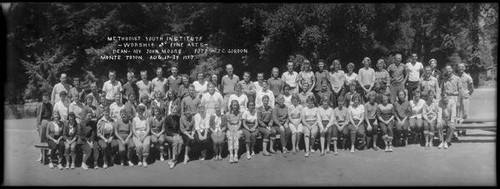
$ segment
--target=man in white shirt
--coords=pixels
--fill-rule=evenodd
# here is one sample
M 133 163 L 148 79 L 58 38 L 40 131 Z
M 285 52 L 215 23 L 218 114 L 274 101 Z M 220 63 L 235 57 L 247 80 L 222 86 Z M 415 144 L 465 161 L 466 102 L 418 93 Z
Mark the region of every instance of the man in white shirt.
M 299 93 L 298 86 L 299 79 L 298 73 L 293 70 L 294 64 L 293 62 L 289 61 L 287 65 L 287 72 L 284 72 L 282 75 L 282 79 L 285 83 L 289 85 L 291 89 L 290 90 L 292 94 L 297 94 Z M 273 105 L 274 107 L 274 104 Z
M 102 91 L 104 92 L 106 100 L 108 100 L 108 102 L 113 103 L 114 101 L 115 94 L 120 93 L 123 91 L 122 85 L 121 82 L 117 81 L 116 78 L 116 71 L 112 70 L 110 70 L 109 73 L 108 78 L 109 76 L 109 80 L 104 83 L 103 86 Z
M 424 68 L 422 63 L 417 61 L 418 57 L 416 53 L 412 54 L 411 62 L 406 63 L 406 67 L 407 71 L 408 79 L 406 83 L 406 88 L 408 92 L 408 99 L 413 99 L 413 91 L 417 89 L 420 79 L 421 74 Z
M 164 98 L 166 95 L 165 96 L 168 86 L 168 80 L 164 77 L 163 76 L 163 71 L 162 67 L 158 67 L 156 70 L 157 77 L 152 80 L 153 91 L 152 92 L 160 91 L 160 92 Z
M 358 78 L 357 80 L 359 84 L 361 89 L 363 89 L 363 97 L 366 103 L 367 100 L 368 101 L 367 95 L 372 89 L 374 85 L 375 81 L 375 73 L 374 69 L 370 68 L 371 61 L 370 58 L 366 57 L 363 60 L 364 67 L 358 70 Z
M 457 114 L 458 120 L 459 123 L 463 122 L 463 120 L 468 118 L 469 110 L 469 98 L 472 94 L 474 90 L 473 80 L 469 74 L 465 73 L 465 65 L 464 63 L 460 63 L 459 65 L 458 63 L 458 69 L 457 76 L 460 78 L 462 87 L 461 88 L 461 92 L 459 93 L 458 108 Z
M 262 84 L 263 86 L 263 87 L 262 91 L 258 91 L 256 95 L 255 105 L 257 110 L 259 107 L 263 107 L 262 97 L 266 95 L 269 96 L 269 107 L 270 105 L 272 109 L 273 108 L 275 107 L 275 100 L 274 95 L 272 91 L 268 89 L 268 81 L 264 80 Z
M 262 91 L 263 87 L 262 88 L 262 84 L 264 80 L 264 73 L 257 73 L 257 80 L 258 81 L 254 82 L 253 83 L 255 87 L 255 91 L 257 91 L 255 92 Z
M 51 96 L 51 101 L 52 105 L 55 105 L 56 102 L 60 101 L 60 92 L 65 91 L 67 92 L 65 93 L 69 93 L 71 87 L 67 82 L 67 77 L 66 73 L 61 73 L 60 78 L 60 83 L 56 84 L 53 88 Z
M 142 99 L 143 96 L 147 96 L 151 98 L 149 99 L 152 99 L 151 91 L 152 89 L 152 84 L 147 78 L 147 72 L 148 71 L 144 70 L 140 72 L 141 80 L 141 81 L 136 82 L 137 87 L 139 92 L 139 98 L 137 99 Z

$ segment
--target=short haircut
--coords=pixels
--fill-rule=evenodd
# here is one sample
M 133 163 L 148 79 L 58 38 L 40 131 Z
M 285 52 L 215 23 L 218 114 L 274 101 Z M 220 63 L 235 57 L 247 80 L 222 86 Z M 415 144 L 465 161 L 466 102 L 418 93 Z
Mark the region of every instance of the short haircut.
M 314 96 L 308 96 L 308 98 L 306 100 L 307 103 L 311 103 L 310 102 L 314 103 L 314 99 L 315 101 Z
M 251 75 L 249 71 L 244 71 L 245 72 L 242 74 L 247 75 L 251 76 Z
M 108 74 L 109 73 L 113 73 L 116 74 L 116 71 L 114 70 L 109 70 Z
M 143 70 L 141 71 L 140 72 L 141 76 L 143 74 L 147 74 L 147 70 Z
M 232 64 L 227 64 L 226 66 L 226 70 L 228 68 L 232 68 L 233 67 Z
M 276 71 L 275 70 L 279 72 L 279 68 L 275 67 L 274 68 L 273 66 L 272 71 Z
M 262 100 L 267 99 L 269 100 L 269 96 L 268 95 L 264 95 L 262 98 Z
M 429 90 L 427 94 L 428 96 L 432 95 L 435 96 L 435 92 L 433 90 Z
M 386 67 L 385 60 L 381 58 L 382 59 L 378 59 L 377 63 L 377 67 L 380 63 L 383 67 L 384 69 Z
M 300 98 L 299 98 L 298 94 L 296 94 L 294 93 L 291 98 L 292 103 L 295 99 L 296 100 L 299 101 L 300 104 Z
M 414 90 L 413 93 L 414 96 L 418 94 L 420 94 L 422 93 L 418 90 Z
M 235 90 L 239 88 L 242 88 L 241 82 L 240 84 L 239 82 L 235 84 L 234 87 Z M 212 85 L 213 85 L 213 84 L 212 83 Z
M 347 66 L 348 70 L 350 68 L 354 69 L 355 66 L 354 63 L 350 62 Z
M 354 101 L 354 99 L 358 99 L 359 102 L 361 102 L 361 96 L 357 93 L 355 94 L 354 94 L 351 100 L 353 103 Z

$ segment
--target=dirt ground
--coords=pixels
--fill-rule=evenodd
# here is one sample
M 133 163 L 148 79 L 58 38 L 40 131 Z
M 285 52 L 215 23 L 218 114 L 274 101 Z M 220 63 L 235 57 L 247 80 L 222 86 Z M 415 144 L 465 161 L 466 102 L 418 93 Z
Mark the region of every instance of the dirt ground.
M 396 185 L 413 186 L 472 185 L 493 186 L 497 185 L 496 176 L 496 146 L 495 142 L 455 143 L 447 150 L 440 150 L 436 148 L 427 151 L 416 145 L 400 148 L 394 148 L 394 152 L 390 153 L 370 150 L 360 151 L 351 154 L 347 151 L 341 151 L 337 157 L 332 154 L 321 156 L 316 152 L 306 159 L 301 152 L 296 155 L 287 154 L 285 158 L 281 153 L 268 157 L 258 154 L 250 160 L 242 157 L 238 164 L 229 164 L 227 157 L 222 161 L 216 161 L 210 160 L 202 162 L 198 160 L 191 161 L 187 165 L 179 164 L 173 169 L 169 169 L 167 162 L 155 162 L 146 168 L 114 166 L 107 169 L 90 170 L 86 171 L 80 168 L 73 170 L 67 170 L 49 169 L 47 165 L 41 165 L 37 160 L 39 153 L 32 145 L 39 140 L 33 125 L 35 119 L 24 119 L 22 120 L 5 120 L 5 148 L 3 185 L 15 186 L 24 185 L 44 185 L 67 186 L 81 185 L 128 186 L 275 186 L 301 186 L 308 185 L 323 186 L 327 185 L 342 186 L 391 186 Z M 496 117 L 496 89 L 482 89 L 476 91 L 471 102 L 471 118 L 489 118 Z M 484 131 L 467 131 L 492 135 L 496 141 L 496 132 Z

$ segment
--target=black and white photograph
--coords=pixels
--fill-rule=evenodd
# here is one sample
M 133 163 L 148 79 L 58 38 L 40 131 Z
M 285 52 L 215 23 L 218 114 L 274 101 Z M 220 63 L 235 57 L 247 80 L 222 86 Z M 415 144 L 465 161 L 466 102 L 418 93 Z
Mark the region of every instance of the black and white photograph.
M 228 186 L 497 186 L 496 138 L 497 134 L 497 49 L 499 4 L 490 2 L 449 3 L 334 3 L 294 2 L 244 3 L 200 2 L 196 3 L 166 2 L 1 2 L 1 15 L 4 71 L 3 186 L 194 186 L 203 187 Z

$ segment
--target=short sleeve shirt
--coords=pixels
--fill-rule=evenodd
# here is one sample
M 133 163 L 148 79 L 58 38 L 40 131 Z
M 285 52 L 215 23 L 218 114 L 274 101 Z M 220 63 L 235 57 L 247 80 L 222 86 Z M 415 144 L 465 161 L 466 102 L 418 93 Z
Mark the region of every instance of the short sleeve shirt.
M 298 83 L 297 82 L 298 77 L 299 77 L 297 72 L 293 71 L 291 74 L 287 71 L 282 74 L 282 80 L 291 87 L 293 87 L 291 88 L 297 87 Z
M 397 115 L 401 118 L 405 117 L 411 114 L 411 110 L 412 112 L 410 104 L 408 101 L 404 101 L 403 103 L 396 102 L 395 104 L 395 108 Z
M 364 105 L 366 113 L 365 116 L 367 116 L 368 119 L 375 119 L 376 117 L 377 109 L 378 105 L 379 104 L 375 103 L 373 105 L 368 102 Z
M 387 121 L 392 115 L 393 117 L 394 111 L 394 106 L 392 104 L 388 104 L 384 106 L 383 104 L 379 104 L 378 107 L 379 114 L 383 119 Z
M 364 67 L 360 69 L 359 68 L 358 75 L 359 81 L 365 85 L 373 85 L 375 81 L 375 73 L 374 69 L 370 68 L 366 69 Z
M 221 80 L 223 88 L 223 93 L 224 95 L 229 94 L 235 94 L 234 87 L 239 80 L 239 78 L 238 76 L 233 74 L 232 77 L 230 77 L 227 75 L 223 76 Z
M 349 110 L 351 117 L 352 115 L 353 120 L 361 120 L 363 113 L 364 115 L 365 110 L 364 106 L 361 104 L 359 104 L 356 108 L 351 105 L 350 107 L 349 105 Z
M 259 116 L 260 120 L 267 124 L 268 123 L 271 121 L 272 121 L 272 112 L 273 110 L 269 105 L 266 109 L 263 105 L 263 107 L 259 107 L 257 110 L 257 111 L 259 114 Z
M 460 78 L 455 75 L 451 75 L 451 77 L 444 79 L 443 88 L 443 92 L 445 92 L 447 94 L 458 95 L 460 91 L 461 86 L 461 82 Z
M 412 109 L 412 118 L 422 118 L 422 115 L 423 107 L 426 103 L 423 99 L 419 99 L 417 103 L 413 102 L 415 101 L 413 100 L 410 101 L 410 105 Z
M 275 96 L 282 93 L 281 92 L 281 91 L 284 85 L 284 82 L 280 79 L 282 78 L 276 78 L 272 77 L 268 79 L 269 86 L 269 90 L 271 90 Z
M 408 81 L 418 82 L 420 79 L 420 74 L 423 69 L 423 64 L 419 62 L 416 62 L 415 65 L 414 65 L 410 62 L 406 64 L 406 68 L 408 71 Z
M 114 85 L 111 81 L 106 81 L 103 86 L 103 90 L 105 93 L 105 98 L 108 100 L 114 100 L 114 96 L 119 93 L 123 90 L 122 85 L 119 81 L 115 81 Z
M 351 75 L 345 74 L 345 76 L 346 84 L 349 85 L 352 83 L 357 81 L 358 76 L 357 74 L 353 72 Z
M 143 97 L 144 96 L 146 96 L 150 97 L 152 87 L 152 83 L 149 81 L 148 81 L 144 82 L 142 79 L 140 82 L 139 80 L 136 84 L 138 88 L 139 92 L 139 99 Z M 147 82 L 147 85 L 146 83 Z
M 154 91 L 153 95 L 156 91 L 160 91 L 163 96 L 166 94 L 166 88 L 165 86 L 167 85 L 168 81 L 167 79 L 162 77 L 162 78 L 158 79 L 160 78 L 155 78 L 152 80 L 153 88 L 153 93 Z
M 473 81 L 470 75 L 466 73 L 461 73 L 463 74 L 459 77 L 461 81 L 461 85 L 462 91 L 461 95 L 464 97 L 469 97 L 469 89 L 468 85 L 474 86 L 473 85 Z
M 344 84 L 346 80 L 346 76 L 343 70 L 339 70 L 336 72 L 330 73 L 330 77 L 331 83 L 332 88 L 339 88 L 343 87 Z
M 405 69 L 406 69 L 404 64 L 400 63 L 401 64 L 397 65 L 393 63 L 388 67 L 388 71 L 391 78 L 391 83 L 399 83 L 403 82 L 405 77 L 404 75 Z
M 175 94 L 179 94 L 179 88 L 182 82 L 182 81 L 181 77 L 177 76 L 178 77 L 174 77 L 173 75 L 171 76 L 169 76 L 168 79 L 169 88 L 173 91 L 177 93 Z

